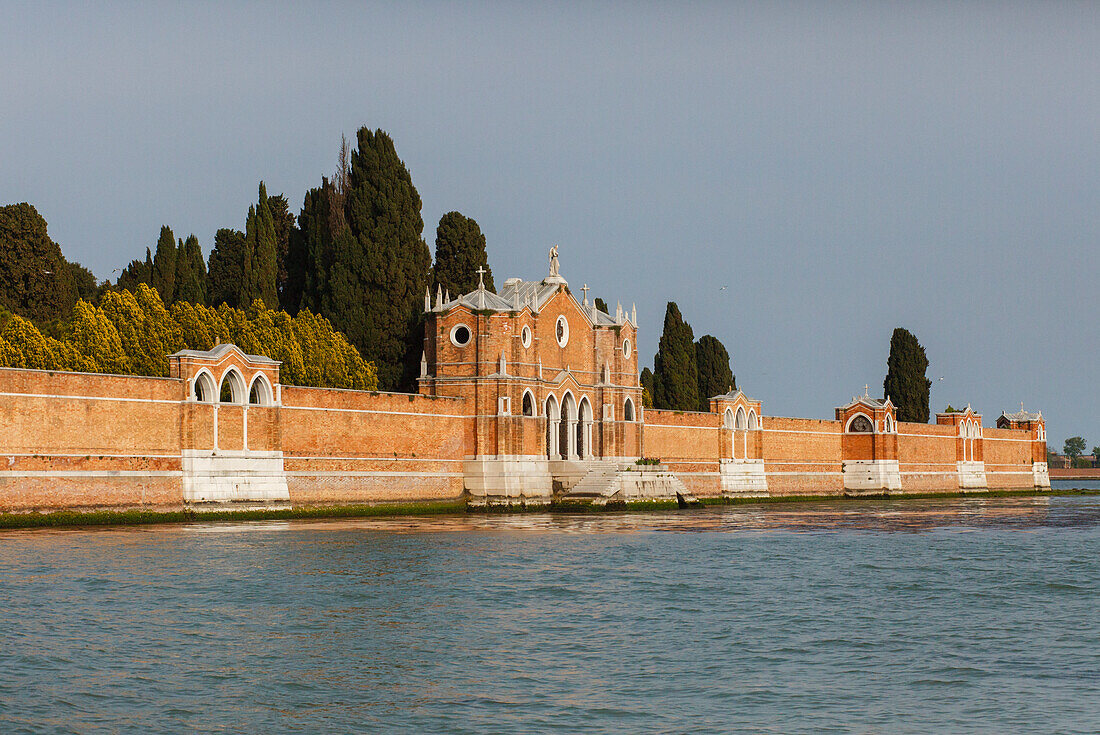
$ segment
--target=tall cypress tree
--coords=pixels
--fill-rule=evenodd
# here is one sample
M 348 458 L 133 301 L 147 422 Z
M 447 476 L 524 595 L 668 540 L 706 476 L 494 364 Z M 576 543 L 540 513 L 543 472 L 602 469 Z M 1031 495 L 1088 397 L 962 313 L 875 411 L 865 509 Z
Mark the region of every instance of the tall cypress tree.
M 654 359 L 653 396 L 654 406 L 659 409 L 697 410 L 699 405 L 699 388 L 695 346 L 692 329 L 683 319 L 676 303 L 668 302 L 658 351 Z
M 153 287 L 158 291 L 163 302 L 169 304 L 174 300 L 176 266 L 178 254 L 176 240 L 172 231 L 168 226 L 162 226 L 152 263 L 152 271 L 151 278 Z
M 283 194 L 267 197 L 267 203 L 271 213 L 275 237 L 276 267 L 276 287 L 281 308 L 292 313 L 298 309 L 300 298 L 302 272 L 300 266 L 295 268 L 291 252 L 292 247 L 291 242 L 294 238 L 297 230 L 294 215 L 290 212 L 288 200 Z
M 884 396 L 890 398 L 895 405 L 898 421 L 925 423 L 930 419 L 930 388 L 931 382 L 926 376 L 926 371 L 929 364 L 925 351 L 915 336 L 906 329 L 898 327 L 893 332 L 890 343 L 890 350 L 888 360 L 888 371 L 883 384 Z
M 207 300 L 213 307 L 225 303 L 234 308 L 246 305 L 243 301 L 247 298 L 248 268 L 251 261 L 251 255 L 246 246 L 245 234 L 237 230 L 226 228 L 218 229 L 215 238 L 215 244 L 209 256 L 209 266 L 207 278 Z
M 435 252 L 434 281 L 446 291 L 456 295 L 464 294 L 476 289 L 479 282 L 478 268 L 485 267 L 484 283 L 487 290 L 495 292 L 493 277 L 487 261 L 486 239 L 476 221 L 453 210 L 443 215 L 437 227 Z
M 72 273 L 58 245 L 48 237 L 46 221 L 29 202 L 0 207 L 0 306 L 33 320 L 48 320 L 62 315 L 74 304 L 77 294 Z
M 326 315 L 358 347 L 364 358 L 377 362 L 380 386 L 386 390 L 410 388 L 415 382 L 422 345 L 421 310 L 432 258 L 422 236 L 421 200 L 404 163 L 399 159 L 392 140 L 384 131 L 358 130 L 356 150 L 352 152 L 344 212 L 352 238 L 338 238 L 329 286 L 332 303 L 338 310 Z
M 710 335 L 703 335 L 695 344 L 698 379 L 699 411 L 709 411 L 709 398 L 723 394 L 735 387 L 735 379 L 730 366 L 730 360 L 728 352 L 720 340 Z
M 251 252 L 249 275 L 249 291 L 246 302 L 241 307 L 247 307 L 255 299 L 260 298 L 268 308 L 276 308 L 279 303 L 277 293 L 277 271 L 276 238 L 274 222 L 268 200 L 265 183 L 260 181 L 257 206 L 250 207 L 246 225 L 246 245 Z
M 323 176 L 321 186 L 309 190 L 305 195 L 296 236 L 291 241 L 292 250 L 290 260 L 299 263 L 303 274 L 298 307 L 307 308 L 316 313 L 326 312 L 325 302 L 329 295 L 329 274 L 333 266 L 334 243 L 341 234 L 350 237 L 344 216 L 343 199 L 330 180 Z
M 198 239 L 195 235 L 191 234 L 186 241 L 180 243 L 175 281 L 175 301 L 179 301 L 197 304 L 206 304 L 206 269 Z

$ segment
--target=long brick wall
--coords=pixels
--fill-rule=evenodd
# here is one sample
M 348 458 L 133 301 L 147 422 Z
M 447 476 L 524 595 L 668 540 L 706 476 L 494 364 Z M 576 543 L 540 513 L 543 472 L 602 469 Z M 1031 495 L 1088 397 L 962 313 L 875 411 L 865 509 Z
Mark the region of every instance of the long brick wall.
M 545 456 L 546 417 L 481 413 L 469 398 L 278 386 L 277 395 L 264 406 L 205 402 L 196 398 L 196 373 L 163 379 L 0 368 L 0 511 L 98 507 L 179 507 L 185 503 L 188 465 L 181 457 L 227 456 L 235 462 L 259 455 L 280 463 L 290 501 L 294 505 L 455 499 L 464 496 L 464 463 L 479 455 L 477 437 L 489 423 L 524 457 Z M 603 456 L 633 457 L 639 444 L 642 456 L 659 459 L 701 498 L 729 492 L 730 480 L 750 465 L 764 473 L 770 495 L 838 495 L 845 492 L 845 463 L 896 451 L 902 493 L 957 490 L 964 450 L 955 425 L 897 423 L 896 440 L 889 434 L 845 434 L 843 421 L 752 415 L 751 428 L 733 428 L 728 408 L 759 405 L 740 401 L 708 412 L 645 411 L 639 422 L 623 421 L 620 415 L 594 416 L 593 438 Z M 983 463 L 986 488 L 1025 488 L 1034 485 L 1032 463 L 1043 461 L 1045 446 L 1026 431 L 986 428 L 969 448 L 970 465 Z M 256 379 L 255 366 L 241 369 L 248 381 Z M 262 367 L 277 378 L 274 367 Z

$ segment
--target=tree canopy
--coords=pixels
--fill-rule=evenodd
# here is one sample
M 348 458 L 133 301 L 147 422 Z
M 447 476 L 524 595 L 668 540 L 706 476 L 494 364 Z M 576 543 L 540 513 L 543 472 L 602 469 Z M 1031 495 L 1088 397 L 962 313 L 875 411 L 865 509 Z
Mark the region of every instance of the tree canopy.
M 357 132 L 357 148 L 352 151 L 344 213 L 352 238 L 338 238 L 329 278 L 333 310 L 325 312 L 361 352 L 377 363 L 381 387 L 388 390 L 412 388 L 417 374 L 422 343 L 421 310 L 431 262 L 430 252 L 422 237 L 421 200 L 408 171 L 397 154 L 392 139 L 385 132 L 364 127 Z
M 1064 454 L 1074 460 L 1074 461 L 1083 454 L 1086 447 L 1086 440 L 1079 436 L 1074 436 L 1066 439 L 1064 443 Z
M 655 408 L 695 411 L 699 409 L 699 386 L 695 344 L 692 329 L 683 319 L 675 302 L 668 302 L 658 351 L 654 359 L 653 382 L 653 403 Z
M 12 312 L 37 321 L 44 321 L 58 317 L 70 309 L 77 297 L 77 290 L 72 269 L 63 256 L 60 248 L 48 235 L 46 222 L 34 207 L 26 202 L 0 207 L 0 305 Z
M 115 290 L 105 292 L 98 307 L 80 300 L 58 326 L 58 337 L 44 336 L 33 323 L 17 315 L 8 315 L 0 328 L 0 366 L 105 373 L 168 376 L 167 356 L 181 349 L 207 350 L 219 343 L 232 342 L 248 353 L 267 355 L 282 362 L 280 378 L 286 384 L 377 390 L 375 366 L 363 360 L 353 346 L 322 317 L 304 309 L 292 318 L 287 312 L 269 310 L 258 299 L 245 311 L 223 305 L 216 308 L 180 301 L 167 309 L 154 289 L 141 283 L 135 292 Z
M 730 366 L 730 356 L 721 341 L 711 335 L 703 335 L 696 343 L 696 359 L 698 375 L 698 383 L 699 411 L 709 411 L 709 398 L 723 394 L 735 388 L 735 379 Z
M 495 292 L 492 270 L 487 266 L 486 239 L 476 221 L 453 210 L 443 215 L 437 227 L 433 275 L 435 284 L 457 296 L 475 290 L 479 282 L 478 268 L 485 267 L 484 283 L 487 290 Z M 437 289 L 433 284 L 432 293 Z
M 890 350 L 887 363 L 888 371 L 883 384 L 884 396 L 891 399 L 896 409 L 898 421 L 906 422 L 927 423 L 930 413 L 930 390 L 931 382 L 926 376 L 926 371 L 929 364 L 925 351 L 915 336 L 906 329 L 899 327 L 893 331 L 890 343 Z

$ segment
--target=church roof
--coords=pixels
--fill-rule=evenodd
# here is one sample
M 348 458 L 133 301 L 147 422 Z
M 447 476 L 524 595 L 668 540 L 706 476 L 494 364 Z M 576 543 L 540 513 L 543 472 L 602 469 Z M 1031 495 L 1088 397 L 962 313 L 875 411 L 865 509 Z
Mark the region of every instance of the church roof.
M 1002 417 L 1010 421 L 1020 422 L 1035 421 L 1041 419 L 1041 412 L 1030 412 L 1022 410 L 1014 413 L 1010 413 L 1002 412 Z
M 506 280 L 499 294 L 480 288 L 445 302 L 436 294 L 437 303 L 430 311 L 445 312 L 457 307 L 463 306 L 472 310 L 487 310 L 495 312 L 513 312 L 528 308 L 536 313 L 556 293 L 561 285 L 566 285 L 564 279 L 552 277 L 539 281 L 525 281 L 516 277 Z M 599 309 L 591 302 L 586 305 L 580 304 L 581 309 L 595 326 L 614 326 L 630 321 L 632 316 L 624 314 L 622 322 L 617 322 L 615 318 Z
M 874 409 L 883 408 L 889 405 L 893 405 L 889 398 L 884 399 L 873 398 L 865 393 L 863 396 L 856 396 L 847 404 L 839 408 L 842 410 L 846 410 L 856 405 L 863 405 Z

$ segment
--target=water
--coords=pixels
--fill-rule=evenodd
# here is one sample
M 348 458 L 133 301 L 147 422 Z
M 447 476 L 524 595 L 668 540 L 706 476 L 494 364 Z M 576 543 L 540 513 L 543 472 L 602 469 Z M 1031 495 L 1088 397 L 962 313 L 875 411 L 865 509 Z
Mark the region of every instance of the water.
M 561 516 L 537 515 L 27 531 L 0 533 L 0 732 L 442 732 L 1083 733 L 1100 731 L 1100 496 L 746 506 L 667 513 Z

